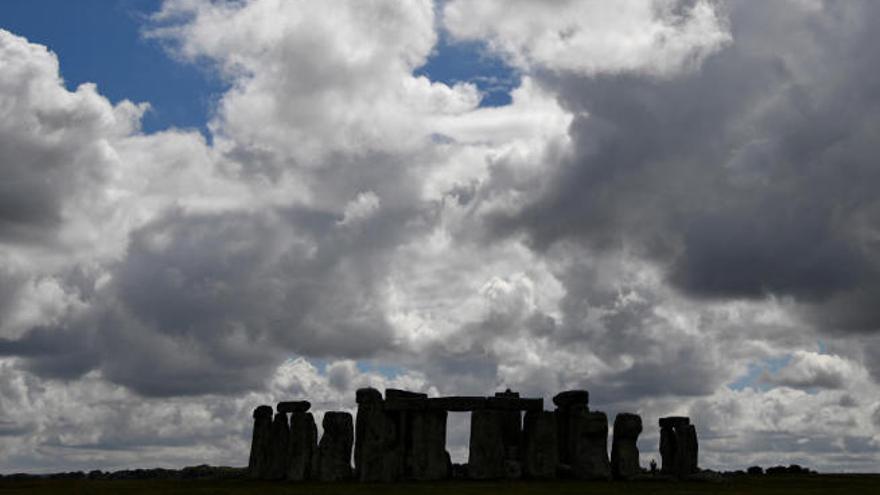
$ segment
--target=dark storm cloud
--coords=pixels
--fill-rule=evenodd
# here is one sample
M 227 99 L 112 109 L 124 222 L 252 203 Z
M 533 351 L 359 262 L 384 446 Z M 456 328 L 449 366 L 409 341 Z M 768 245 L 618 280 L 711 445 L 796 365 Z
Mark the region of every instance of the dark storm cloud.
M 113 282 L 93 297 L 95 306 L 71 324 L 77 328 L 34 328 L 18 339 L 0 341 L 0 354 L 22 357 L 30 370 L 42 376 L 72 379 L 92 369 L 101 369 L 107 378 L 149 396 L 228 393 L 257 388 L 284 357 L 291 355 L 363 357 L 391 347 L 391 331 L 377 295 L 383 267 L 411 211 L 390 211 L 386 216 L 358 229 L 340 225 L 340 215 L 305 209 L 290 208 L 253 213 L 187 214 L 174 210 L 132 233 L 126 257 L 113 270 Z
M 493 219 L 498 232 L 525 230 L 535 248 L 543 251 L 561 241 L 574 240 L 604 251 L 625 247 L 668 268 L 668 279 L 681 291 L 697 298 L 754 299 L 769 295 L 792 296 L 804 305 L 805 313 L 815 325 L 829 330 L 868 331 L 880 329 L 880 311 L 871 301 L 880 297 L 876 233 L 880 223 L 880 206 L 875 189 L 880 182 L 880 139 L 880 53 L 876 49 L 880 36 L 874 26 L 880 15 L 877 2 L 829 2 L 823 11 L 801 10 L 784 2 L 733 2 L 729 9 L 733 43 L 707 59 L 700 69 L 668 80 L 629 74 L 584 77 L 566 73 L 543 75 L 543 82 L 561 93 L 560 101 L 577 115 L 569 131 L 574 141 L 574 156 L 518 213 Z

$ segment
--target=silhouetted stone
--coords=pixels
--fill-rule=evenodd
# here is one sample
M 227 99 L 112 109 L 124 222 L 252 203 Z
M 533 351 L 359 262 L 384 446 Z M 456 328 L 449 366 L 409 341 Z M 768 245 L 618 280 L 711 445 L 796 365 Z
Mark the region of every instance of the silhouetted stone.
M 637 439 L 642 430 L 642 421 L 639 415 L 628 413 L 621 413 L 616 416 L 614 423 L 611 457 L 611 466 L 613 476 L 618 479 L 630 479 L 642 473 L 639 463 L 639 451 L 637 445 Z
M 664 417 L 659 419 L 658 423 L 661 429 L 666 428 L 674 428 L 676 427 L 690 424 L 689 418 L 680 416 L 671 416 L 669 417 Z
M 367 388 L 361 388 L 356 391 L 356 404 L 378 403 L 382 401 L 382 395 L 378 390 L 374 388 L 369 387 Z
M 287 459 L 287 480 L 301 481 L 313 479 L 312 465 L 317 445 L 317 429 L 312 413 L 304 412 L 293 412 L 290 418 L 290 432 Z
M 351 461 L 354 432 L 353 421 L 350 413 L 330 411 L 325 413 L 322 423 L 324 431 L 318 446 L 318 479 L 322 481 L 333 481 L 346 480 L 352 477 Z
M 447 455 L 445 449 L 447 413 L 442 411 L 421 411 L 412 414 L 411 433 L 411 442 L 407 458 L 408 476 L 416 480 L 441 480 L 449 477 L 449 469 Z
M 269 469 L 264 479 L 277 480 L 284 479 L 287 472 L 288 458 L 289 428 L 287 414 L 282 412 L 275 414 L 271 429 L 269 464 Z
M 469 448 L 468 475 L 474 479 L 491 479 L 502 478 L 505 474 L 503 434 L 501 425 L 504 411 L 486 409 L 474 411 L 471 416 L 471 426 Z
M 568 391 L 564 391 L 559 393 L 553 397 L 553 402 L 558 408 L 577 407 L 588 407 L 589 399 L 589 394 L 587 390 L 570 390 Z
M 611 479 L 611 468 L 607 450 L 607 439 L 608 429 L 607 416 L 602 412 L 591 412 L 584 409 L 571 410 L 569 440 L 570 464 L 573 476 L 579 479 Z
M 396 399 L 426 399 L 428 394 L 422 393 L 414 392 L 397 389 L 385 389 L 385 400 Z
M 401 471 L 400 462 L 394 447 L 395 433 L 395 428 L 389 415 L 383 410 L 383 402 L 381 394 L 376 389 L 364 388 L 357 391 L 358 410 L 356 418 L 355 471 L 358 480 L 368 482 L 382 481 L 386 482 L 398 479 Z
M 523 430 L 524 446 L 523 467 L 524 475 L 529 478 L 541 478 L 545 479 L 554 478 L 556 474 L 558 458 L 556 415 L 552 412 L 546 411 L 530 411 L 525 413 Z
M 311 405 L 309 401 L 286 401 L 284 402 L 279 402 L 276 407 L 276 411 L 283 413 L 305 412 L 309 410 Z
M 263 479 L 268 476 L 270 468 L 272 417 L 273 411 L 271 407 L 267 405 L 261 405 L 254 410 L 253 414 L 254 422 L 251 449 L 249 457 L 248 469 L 249 477 L 257 479 Z
M 689 424 L 689 417 L 666 417 L 659 420 L 659 424 L 661 428 L 660 443 L 660 450 L 662 462 L 661 473 L 683 478 L 698 471 L 698 445 L 695 427 Z

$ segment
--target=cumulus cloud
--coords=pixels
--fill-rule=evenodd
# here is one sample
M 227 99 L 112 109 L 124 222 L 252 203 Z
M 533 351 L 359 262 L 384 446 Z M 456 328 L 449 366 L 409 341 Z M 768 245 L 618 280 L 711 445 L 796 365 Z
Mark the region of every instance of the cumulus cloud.
M 645 463 L 656 454 L 658 415 L 690 414 L 698 425 L 704 466 L 729 468 L 754 463 L 797 462 L 826 469 L 857 469 L 877 463 L 877 338 L 874 227 L 876 84 L 871 18 L 874 4 L 687 2 L 495 2 L 315 2 L 166 0 L 144 30 L 183 63 L 203 63 L 230 82 L 209 123 L 212 139 L 179 129 L 143 135 L 138 122 L 146 104 L 109 103 L 92 84 L 66 90 L 51 51 L 0 30 L 0 113 L 0 171 L 13 179 L 0 186 L 0 449 L 4 465 L 23 469 L 245 462 L 251 408 L 283 399 L 308 398 L 318 411 L 353 408 L 358 386 L 397 387 L 437 394 L 487 394 L 506 387 L 547 399 L 563 388 L 588 387 L 596 410 L 640 412 L 648 425 L 640 441 Z M 454 40 L 476 41 L 521 71 L 521 83 L 504 107 L 482 108 L 475 84 L 445 84 L 415 74 L 435 49 L 440 29 Z M 467 442 L 466 424 L 450 428 L 450 448 L 459 459 Z M 761 376 L 752 371 L 781 356 L 792 356 L 785 366 Z

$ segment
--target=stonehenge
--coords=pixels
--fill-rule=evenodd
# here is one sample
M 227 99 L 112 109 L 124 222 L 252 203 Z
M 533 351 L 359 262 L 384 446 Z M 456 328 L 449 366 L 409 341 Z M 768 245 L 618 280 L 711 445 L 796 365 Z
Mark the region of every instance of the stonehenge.
M 323 432 L 320 441 L 310 403 L 304 400 L 279 402 L 275 409 L 263 404 L 253 411 L 253 430 L 248 466 L 249 477 L 262 480 L 391 482 L 402 481 L 434 481 L 460 477 L 479 480 L 572 478 L 587 480 L 633 479 L 644 474 L 639 461 L 638 437 L 642 432 L 642 417 L 631 413 L 620 413 L 615 416 L 610 458 L 608 452 L 609 420 L 605 413 L 589 410 L 589 393 L 585 390 L 567 390 L 553 397 L 554 411 L 545 411 L 543 398 L 521 398 L 518 393 L 508 390 L 486 397 L 463 396 L 429 397 L 425 394 L 386 388 L 384 395 L 374 388 L 363 388 L 356 391 L 357 412 L 326 411 L 321 422 Z M 696 430 L 687 417 L 660 418 L 661 474 L 682 479 L 698 471 Z M 469 412 L 471 416 L 468 460 L 466 466 L 453 465 L 446 449 L 446 425 L 449 412 Z
M 689 417 L 672 416 L 658 419 L 661 432 L 660 443 L 661 465 L 661 473 L 668 474 L 679 478 L 683 478 L 698 471 L 697 461 L 698 455 L 698 446 L 695 426 L 690 424 Z
M 639 415 L 628 413 L 620 413 L 615 418 L 613 429 L 613 438 L 611 454 L 611 466 L 612 474 L 615 479 L 631 479 L 640 474 L 639 455 L 637 444 L 637 439 L 642 430 L 642 421 Z

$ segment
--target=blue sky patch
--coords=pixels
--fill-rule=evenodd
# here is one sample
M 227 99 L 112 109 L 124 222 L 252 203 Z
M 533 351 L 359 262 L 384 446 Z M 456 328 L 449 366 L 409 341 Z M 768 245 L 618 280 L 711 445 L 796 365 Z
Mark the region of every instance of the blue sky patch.
M 504 106 L 511 103 L 510 92 L 521 84 L 521 76 L 501 58 L 488 52 L 483 43 L 471 42 L 454 42 L 441 32 L 438 43 L 426 64 L 415 71 L 415 75 L 425 75 L 434 81 L 438 81 L 450 85 L 460 82 L 473 82 L 484 95 L 479 106 L 488 107 Z
M 207 135 L 206 125 L 215 102 L 226 88 L 222 80 L 205 68 L 172 60 L 158 41 L 145 39 L 141 33 L 149 18 L 161 5 L 161 0 L 3 0 L 0 16 L 0 27 L 37 43 L 45 45 L 58 56 L 62 76 L 68 89 L 73 90 L 83 82 L 97 83 L 99 92 L 115 103 L 127 99 L 137 102 L 149 102 L 153 108 L 142 119 L 143 130 L 148 133 L 169 128 L 197 128 Z

